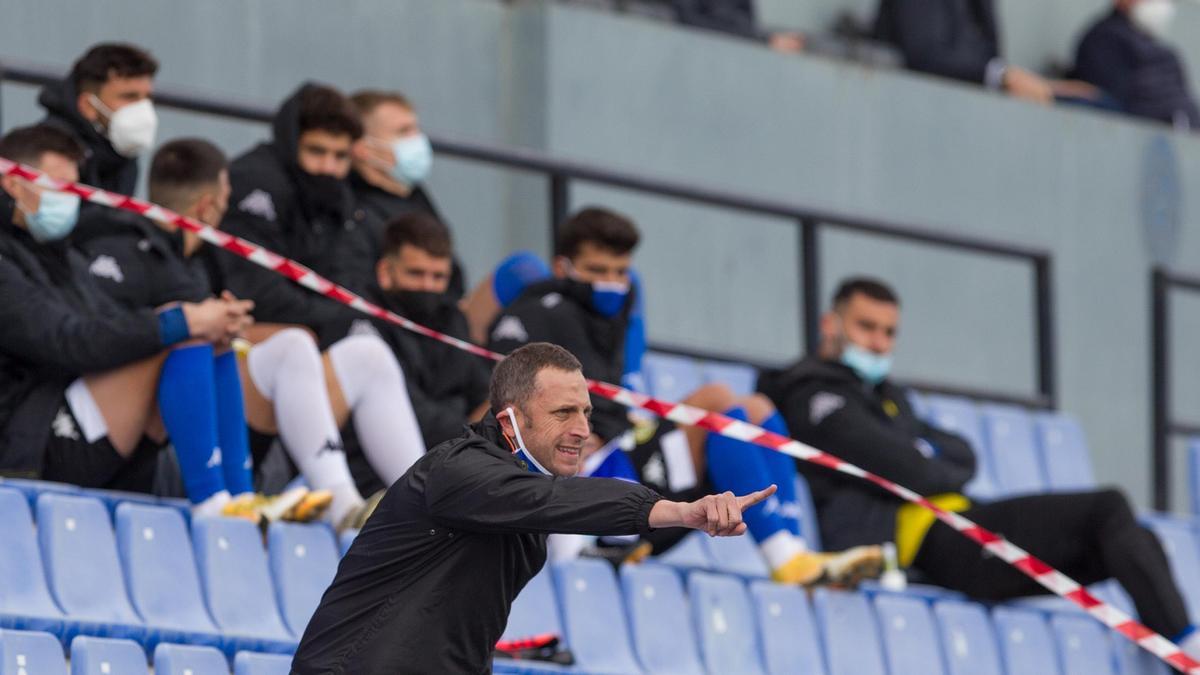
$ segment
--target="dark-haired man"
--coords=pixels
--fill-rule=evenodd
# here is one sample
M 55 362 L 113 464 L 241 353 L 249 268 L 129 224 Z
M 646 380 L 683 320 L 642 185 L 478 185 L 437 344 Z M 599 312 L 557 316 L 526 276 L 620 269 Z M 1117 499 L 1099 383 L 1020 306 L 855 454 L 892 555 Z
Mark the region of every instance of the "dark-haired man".
M 490 414 L 459 437 L 434 448 L 390 488 L 347 553 L 305 631 L 291 666 L 298 675 L 325 673 L 489 673 L 492 650 L 504 628 L 512 601 L 546 561 L 546 535 L 554 532 L 605 535 L 637 534 L 658 528 L 682 527 L 706 531 L 711 536 L 736 536 L 746 532 L 741 513 L 771 496 L 773 486 L 740 497 L 730 493 L 706 496 L 692 502 L 667 501 L 646 487 L 615 479 L 576 479 L 592 408 L 579 361 L 561 347 L 537 342 L 515 351 L 495 367 L 490 384 Z
M 965 440 L 933 428 L 915 416 L 900 388 L 888 381 L 892 351 L 899 326 L 899 298 L 879 280 L 855 277 L 844 282 L 835 293 L 831 310 L 822 317 L 820 350 L 782 372 L 763 374 L 759 385 L 779 406 L 796 438 L 919 493 L 945 509 L 956 512 L 999 534 L 1085 585 L 1115 577 L 1130 594 L 1145 625 L 1170 638 L 1185 640 L 1192 632 L 1184 604 L 1175 585 L 1162 547 L 1152 533 L 1140 526 L 1126 498 L 1117 490 L 1028 496 L 975 504 L 960 493 L 975 471 L 975 456 Z M 838 547 L 895 541 L 901 564 L 923 572 L 930 581 L 990 602 L 1047 592 L 1041 585 L 987 552 L 920 507 L 905 502 L 869 482 L 806 462 L 801 468 L 811 486 L 824 541 Z M 1196 654 L 1200 634 L 1183 647 Z
M 82 181 L 90 185 L 128 195 L 134 192 L 138 176 L 137 158 L 152 147 L 157 129 L 157 117 L 151 99 L 158 64 L 149 53 L 131 44 L 103 43 L 94 46 L 75 62 L 69 75 L 60 82 L 45 86 L 37 101 L 48 113 L 43 123 L 60 128 L 73 136 L 86 150 L 80 173 Z

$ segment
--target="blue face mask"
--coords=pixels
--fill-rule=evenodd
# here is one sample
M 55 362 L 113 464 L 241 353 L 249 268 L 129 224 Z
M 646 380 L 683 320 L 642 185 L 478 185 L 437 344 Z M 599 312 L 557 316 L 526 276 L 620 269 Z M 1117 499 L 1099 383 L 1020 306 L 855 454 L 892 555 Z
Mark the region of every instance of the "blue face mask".
M 627 283 L 598 281 L 592 283 L 592 303 L 595 310 L 603 316 L 611 318 L 617 315 L 624 309 L 631 286 Z
M 74 194 L 52 191 L 46 191 L 41 194 L 37 213 L 24 212 L 27 229 L 34 240 L 41 243 L 56 241 L 65 238 L 74 228 L 77 222 L 80 206 L 80 198 Z
M 857 375 L 870 385 L 875 385 L 881 382 L 889 375 L 892 364 L 892 356 L 877 354 L 848 341 L 840 357 L 840 362 L 854 370 Z
M 415 185 L 423 181 L 427 178 L 431 168 L 433 156 L 430 140 L 422 132 L 396 140 L 392 145 L 392 151 L 396 162 L 391 169 L 392 177 L 409 186 Z
M 553 475 L 550 471 L 545 468 L 533 457 L 532 453 L 528 451 L 523 441 L 515 415 L 513 408 L 510 407 L 501 412 L 508 415 L 512 422 L 515 439 L 516 448 L 513 453 L 523 464 L 527 470 L 533 473 L 540 473 L 546 475 Z

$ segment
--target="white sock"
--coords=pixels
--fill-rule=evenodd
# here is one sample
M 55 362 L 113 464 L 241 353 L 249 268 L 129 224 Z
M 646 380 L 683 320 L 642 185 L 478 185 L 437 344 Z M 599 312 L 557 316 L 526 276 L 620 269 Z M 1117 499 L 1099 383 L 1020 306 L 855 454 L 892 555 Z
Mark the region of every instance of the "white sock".
M 249 372 L 254 384 L 265 397 L 272 402 L 283 446 L 298 467 L 312 490 L 330 490 L 334 498 L 328 512 L 331 522 L 338 524 L 347 513 L 363 504 L 364 500 L 356 488 L 342 448 L 342 442 L 328 397 L 321 355 L 311 337 L 301 329 L 286 329 L 275 334 L 267 340 L 254 346 L 248 357 Z
M 225 505 L 231 500 L 231 496 L 229 492 L 225 490 L 221 490 L 210 496 L 198 504 L 193 505 L 192 510 L 193 516 L 198 517 L 209 517 L 220 516 Z
M 803 539 L 786 530 L 781 530 L 765 538 L 759 545 L 761 551 L 771 570 L 776 570 L 797 556 L 807 551 L 807 547 Z
M 401 368 L 387 344 L 375 335 L 353 335 L 335 343 L 328 350 L 340 386 L 352 413 L 353 421 L 367 459 L 385 485 L 389 486 L 407 471 L 425 452 L 424 442 L 409 398 Z

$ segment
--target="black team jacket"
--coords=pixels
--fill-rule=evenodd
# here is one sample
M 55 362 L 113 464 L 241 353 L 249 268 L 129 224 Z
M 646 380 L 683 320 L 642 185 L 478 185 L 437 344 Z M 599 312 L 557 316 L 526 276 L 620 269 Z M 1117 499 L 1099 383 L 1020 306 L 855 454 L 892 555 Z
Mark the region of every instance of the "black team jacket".
M 132 195 L 136 187 L 138 176 L 138 162 L 136 158 L 125 157 L 116 151 L 109 140 L 90 122 L 79 113 L 77 105 L 78 92 L 68 76 L 62 81 L 46 85 L 39 94 L 38 102 L 47 112 L 47 116 L 40 122 L 63 130 L 81 143 L 85 150 L 85 158 L 81 166 L 80 181 L 89 185 L 126 195 Z M 92 208 L 85 204 L 84 211 Z
M 646 487 L 616 479 L 552 477 L 531 471 L 511 452 L 495 417 L 490 415 L 462 435 L 431 450 L 391 487 L 350 548 L 305 631 L 291 666 L 296 675 L 432 673 L 490 673 L 493 647 L 504 631 L 512 600 L 545 563 L 547 534 L 627 535 L 647 532 L 650 510 L 661 497 Z

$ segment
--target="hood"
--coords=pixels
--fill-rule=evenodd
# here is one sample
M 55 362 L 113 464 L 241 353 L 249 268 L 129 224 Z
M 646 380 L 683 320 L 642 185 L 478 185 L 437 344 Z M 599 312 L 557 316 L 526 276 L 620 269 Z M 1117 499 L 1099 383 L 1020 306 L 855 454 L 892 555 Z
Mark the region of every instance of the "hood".
M 79 113 L 77 105 L 78 92 L 69 77 L 58 82 L 45 85 L 39 95 L 38 102 L 48 113 L 47 122 L 66 131 L 83 143 L 87 155 L 85 162 L 96 162 L 104 169 L 113 169 L 137 161 L 118 154 L 107 138 L 90 122 Z
M 307 217 L 312 219 L 322 214 L 341 220 L 346 220 L 353 211 L 353 194 L 348 180 L 340 180 L 326 176 L 314 176 L 301 169 L 297 161 L 300 126 L 299 118 L 301 99 L 308 90 L 325 85 L 313 82 L 305 82 L 281 104 L 272 123 L 272 137 L 271 148 L 281 165 L 285 167 L 295 186 L 300 203 Z
M 864 386 L 863 382 L 854 374 L 853 370 L 841 363 L 826 361 L 811 355 L 803 358 L 794 364 L 782 369 L 764 370 L 760 373 L 757 386 L 759 391 L 778 404 L 784 400 L 790 392 L 803 382 L 819 381 L 843 383 Z

